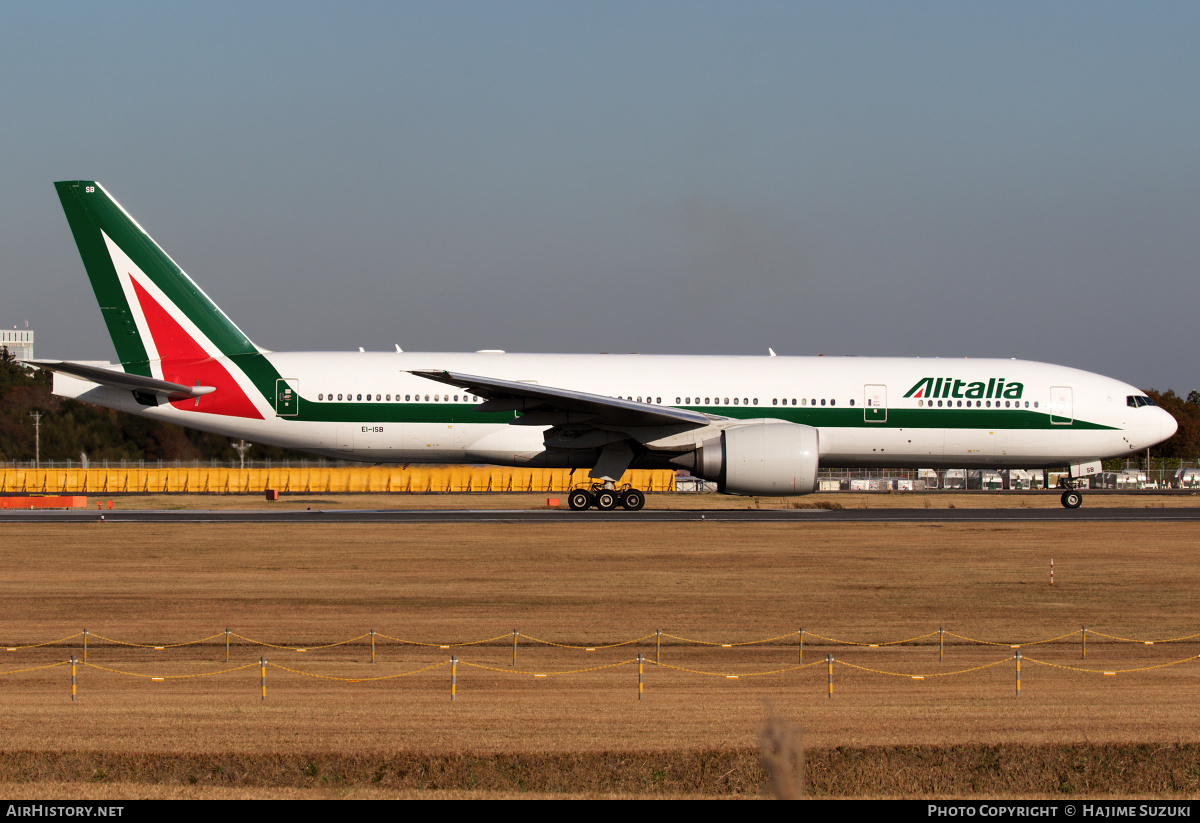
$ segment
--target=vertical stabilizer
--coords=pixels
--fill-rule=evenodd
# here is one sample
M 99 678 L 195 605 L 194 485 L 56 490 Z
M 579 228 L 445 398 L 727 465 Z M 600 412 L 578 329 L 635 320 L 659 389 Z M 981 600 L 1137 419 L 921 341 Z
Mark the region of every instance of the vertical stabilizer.
M 191 407 L 212 413 L 259 417 L 256 407 L 273 394 L 277 373 L 257 347 L 99 184 L 93 181 L 65 181 L 54 183 L 110 335 L 124 371 L 184 385 L 216 386 L 216 393 Z

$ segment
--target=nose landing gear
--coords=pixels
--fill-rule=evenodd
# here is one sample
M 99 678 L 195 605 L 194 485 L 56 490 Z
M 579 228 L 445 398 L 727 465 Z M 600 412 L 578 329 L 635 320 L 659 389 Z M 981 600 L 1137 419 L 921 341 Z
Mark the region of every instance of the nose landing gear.
M 1083 499 L 1082 494 L 1077 488 L 1078 481 L 1073 479 L 1059 478 L 1058 488 L 1066 489 L 1062 493 L 1060 500 L 1063 507 L 1069 509 L 1076 509 L 1080 507 Z

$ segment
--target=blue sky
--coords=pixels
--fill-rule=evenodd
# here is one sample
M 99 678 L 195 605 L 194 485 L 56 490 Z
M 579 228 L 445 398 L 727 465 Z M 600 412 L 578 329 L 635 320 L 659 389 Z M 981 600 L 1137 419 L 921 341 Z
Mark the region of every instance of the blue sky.
M 1193 3 L 444 3 L 6 3 L 0 39 L 0 325 L 32 324 L 42 357 L 103 358 L 114 356 L 50 182 L 60 179 L 98 179 L 258 344 L 275 349 L 353 349 L 565 351 L 827 354 L 1017 357 L 1069 364 L 1159 389 L 1200 389 L 1195 340 L 1200 291 L 1200 7 Z

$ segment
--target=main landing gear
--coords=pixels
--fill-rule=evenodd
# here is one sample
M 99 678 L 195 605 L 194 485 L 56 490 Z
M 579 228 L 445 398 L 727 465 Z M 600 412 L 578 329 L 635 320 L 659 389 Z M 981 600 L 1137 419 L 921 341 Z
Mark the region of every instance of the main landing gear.
M 1063 507 L 1069 509 L 1076 509 L 1080 507 L 1083 499 L 1082 494 L 1076 487 L 1077 481 L 1073 479 L 1061 478 L 1060 479 L 1057 487 L 1065 489 L 1060 499 Z
M 599 484 L 594 484 L 588 489 L 575 489 L 568 495 L 568 502 L 570 509 L 578 511 L 585 510 L 593 506 L 602 511 L 611 510 L 619 506 L 631 511 L 636 511 L 643 508 L 645 501 L 645 493 L 629 486 L 624 486 L 620 489 L 606 488 Z

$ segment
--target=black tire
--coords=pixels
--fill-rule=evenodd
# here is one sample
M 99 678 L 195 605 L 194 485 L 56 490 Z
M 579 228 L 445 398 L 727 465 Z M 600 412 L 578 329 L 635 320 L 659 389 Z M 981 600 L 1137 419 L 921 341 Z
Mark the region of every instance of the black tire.
M 1076 509 L 1080 507 L 1082 503 L 1082 495 L 1079 491 L 1073 490 L 1068 490 L 1063 493 L 1061 497 L 1061 502 L 1063 507 L 1069 509 Z
M 568 502 L 570 510 L 580 511 L 585 510 L 592 506 L 594 502 L 591 494 L 586 490 L 578 489 L 571 492 L 568 498 Z
M 612 510 L 617 504 L 617 496 L 612 490 L 606 489 L 602 489 L 595 494 L 595 505 L 597 509 L 604 511 Z
M 645 496 L 641 491 L 634 489 L 629 489 L 621 497 L 620 503 L 626 510 L 635 511 L 642 509 L 645 502 Z

